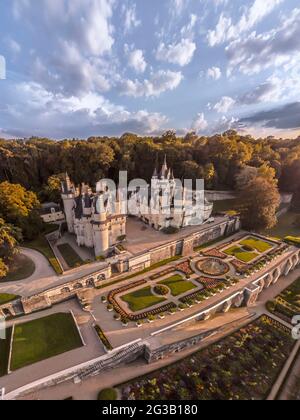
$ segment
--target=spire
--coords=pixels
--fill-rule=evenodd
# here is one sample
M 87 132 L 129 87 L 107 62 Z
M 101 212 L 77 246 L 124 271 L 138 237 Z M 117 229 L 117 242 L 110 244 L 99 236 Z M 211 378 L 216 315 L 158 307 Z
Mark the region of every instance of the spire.
M 166 178 L 168 174 L 167 156 L 168 155 L 165 155 L 163 167 L 162 165 L 161 176 L 161 178 Z

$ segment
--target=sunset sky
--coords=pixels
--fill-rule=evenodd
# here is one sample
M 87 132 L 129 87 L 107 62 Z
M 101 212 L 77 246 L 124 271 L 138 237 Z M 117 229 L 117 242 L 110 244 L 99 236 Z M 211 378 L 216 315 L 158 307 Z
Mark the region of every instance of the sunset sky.
M 208 135 L 234 128 L 256 136 L 267 135 L 295 137 L 300 131 L 300 0 L 52 0 L 0 0 L 0 66 L 6 60 L 6 80 L 0 80 L 0 137 L 45 136 L 60 139 L 67 137 L 85 138 L 92 135 L 119 135 L 128 131 L 140 134 L 158 134 L 170 128 L 175 129 L 180 135 L 192 130 L 199 134 Z

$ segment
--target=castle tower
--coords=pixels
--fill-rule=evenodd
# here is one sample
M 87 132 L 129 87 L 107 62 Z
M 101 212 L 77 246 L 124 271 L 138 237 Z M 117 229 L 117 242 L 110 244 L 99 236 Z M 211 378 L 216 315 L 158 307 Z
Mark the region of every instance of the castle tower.
M 103 196 L 101 193 L 95 200 L 95 204 L 92 224 L 93 228 L 93 234 L 95 254 L 96 257 L 105 256 L 110 247 L 109 240 L 109 223 L 108 223 L 106 211 Z
M 63 201 L 64 206 L 64 210 L 68 227 L 68 231 L 71 233 L 74 233 L 74 222 L 73 213 L 75 194 L 75 190 L 74 186 L 71 182 L 69 177 L 67 173 L 66 174 L 65 179 L 62 183 L 62 192 L 61 196 Z

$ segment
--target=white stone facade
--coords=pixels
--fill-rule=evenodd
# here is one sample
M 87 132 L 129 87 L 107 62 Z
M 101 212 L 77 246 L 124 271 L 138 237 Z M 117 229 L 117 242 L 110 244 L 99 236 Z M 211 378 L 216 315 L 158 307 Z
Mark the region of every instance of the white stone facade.
M 96 257 L 106 256 L 110 248 L 117 244 L 120 239 L 126 235 L 126 214 L 122 213 L 122 205 L 121 201 L 118 197 L 114 201 L 107 191 L 102 191 L 97 189 L 97 193 L 93 193 L 89 186 L 83 184 L 80 189 L 76 188 L 71 182 L 67 174 L 66 178 L 62 185 L 62 198 L 69 232 L 76 235 L 78 245 L 94 249 Z

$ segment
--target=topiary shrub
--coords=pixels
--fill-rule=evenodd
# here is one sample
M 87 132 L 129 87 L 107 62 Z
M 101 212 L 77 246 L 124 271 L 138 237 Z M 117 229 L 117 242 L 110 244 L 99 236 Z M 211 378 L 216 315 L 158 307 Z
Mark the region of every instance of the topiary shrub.
M 164 296 L 168 294 L 169 292 L 169 288 L 166 286 L 162 285 L 158 285 L 154 287 L 154 292 L 158 295 Z
M 117 400 L 118 395 L 116 390 L 112 388 L 108 388 L 101 391 L 98 396 L 98 401 L 113 401 Z

